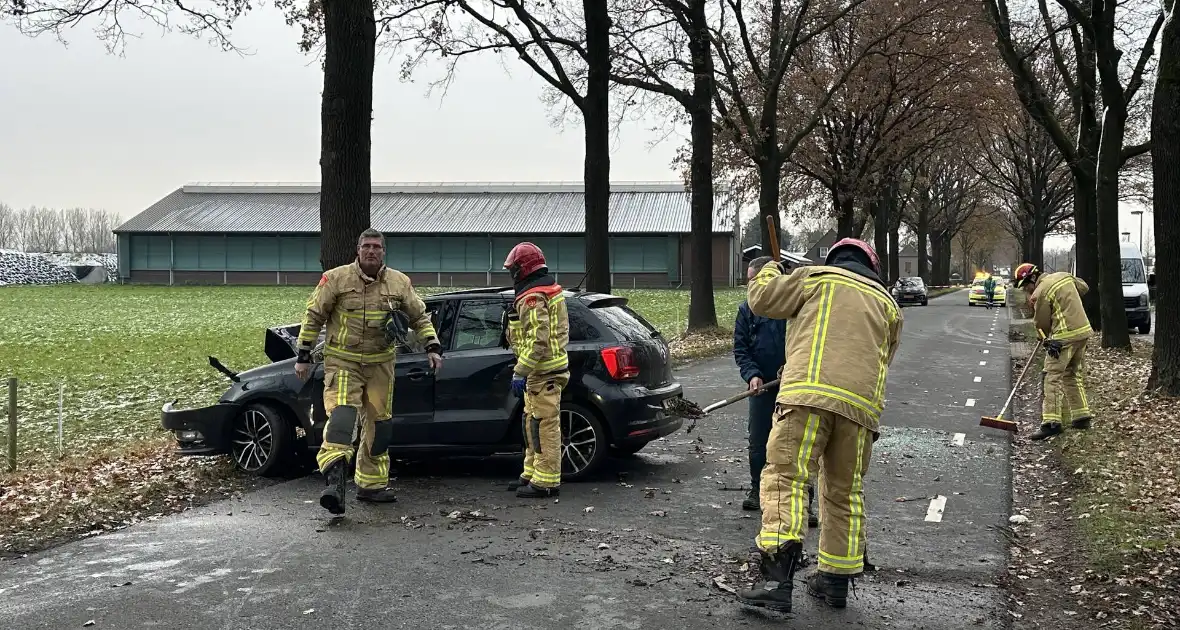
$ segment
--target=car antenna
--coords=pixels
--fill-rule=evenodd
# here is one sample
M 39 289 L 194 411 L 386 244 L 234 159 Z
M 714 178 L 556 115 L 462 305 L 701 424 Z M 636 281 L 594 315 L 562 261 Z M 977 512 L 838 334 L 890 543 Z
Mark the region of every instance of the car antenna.
M 580 279 L 578 283 L 573 290 L 574 292 L 581 291 L 582 285 L 585 281 L 588 275 L 590 269 L 588 266 L 587 272 L 583 274 L 582 278 Z

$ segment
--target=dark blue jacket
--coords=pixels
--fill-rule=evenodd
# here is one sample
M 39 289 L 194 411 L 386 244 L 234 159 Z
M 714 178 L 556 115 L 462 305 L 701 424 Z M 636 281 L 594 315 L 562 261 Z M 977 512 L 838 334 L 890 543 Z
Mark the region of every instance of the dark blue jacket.
M 747 302 L 743 301 L 739 306 L 735 324 L 733 344 L 735 360 L 739 367 L 742 379 L 747 382 L 756 377 L 761 377 L 764 382 L 774 380 L 779 370 L 785 362 L 785 337 L 787 325 L 786 321 L 757 316 L 751 312 Z

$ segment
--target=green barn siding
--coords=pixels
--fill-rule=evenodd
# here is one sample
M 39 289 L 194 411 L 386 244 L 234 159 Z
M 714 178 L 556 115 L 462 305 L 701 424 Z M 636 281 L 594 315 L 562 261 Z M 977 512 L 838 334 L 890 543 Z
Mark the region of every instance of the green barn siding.
M 129 253 L 128 274 L 131 270 L 316 272 L 320 270 L 319 255 L 320 239 L 315 236 L 236 235 L 203 235 L 189 234 L 155 235 L 132 234 L 125 237 Z M 524 239 L 497 237 L 387 237 L 386 263 L 408 273 L 473 273 L 498 272 L 510 249 Z M 665 273 L 674 281 L 679 275 L 679 237 L 674 236 L 620 236 L 610 238 L 612 273 Z M 585 273 L 585 241 L 583 237 L 546 236 L 529 239 L 543 249 L 554 273 Z

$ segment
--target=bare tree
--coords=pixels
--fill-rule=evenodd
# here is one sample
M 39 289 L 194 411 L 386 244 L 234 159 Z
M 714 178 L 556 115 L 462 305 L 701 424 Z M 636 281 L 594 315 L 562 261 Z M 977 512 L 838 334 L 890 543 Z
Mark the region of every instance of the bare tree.
M 1153 207 L 1157 313 L 1157 330 L 1176 331 L 1180 326 L 1180 248 L 1180 164 L 1180 7 L 1174 0 L 1163 0 L 1167 16 L 1160 39 L 1160 58 L 1153 102 L 1151 130 L 1154 199 Z M 1153 352 L 1151 374 L 1147 384 L 1150 389 L 1160 389 L 1171 396 L 1180 396 L 1180 336 L 1173 333 L 1156 334 Z
M 1126 161 L 1151 149 L 1147 143 L 1125 146 L 1128 122 L 1140 92 L 1164 17 L 1155 0 L 1131 0 L 1121 5 L 1113 0 L 1056 0 L 1066 15 L 1065 21 L 1050 11 L 1046 0 L 1038 0 L 1038 18 L 1045 32 L 1044 38 L 1030 38 L 1028 32 L 1014 31 L 1007 0 L 984 0 L 1000 54 L 1013 74 L 1021 102 L 1050 135 L 1071 168 L 1074 184 L 1077 265 L 1083 279 L 1099 288 L 1083 298 L 1093 327 L 1101 328 L 1103 347 L 1130 347 L 1130 339 L 1122 300 L 1118 218 L 1119 170 Z M 1031 48 L 1047 47 L 1070 96 L 1077 130 L 1074 142 L 1054 107 L 1054 101 L 1030 65 Z M 1124 61 L 1122 49 L 1138 48 L 1138 55 Z M 1060 40 L 1068 36 L 1073 50 L 1066 52 Z M 1098 111 L 1104 112 L 1099 125 Z
M 17 249 L 20 247 L 18 230 L 18 212 L 8 205 L 4 203 L 0 202 L 0 249 Z
M 616 43 L 610 78 L 618 84 L 674 103 L 680 110 L 677 114 L 688 119 L 690 130 L 689 186 L 691 193 L 691 291 L 688 315 L 688 330 L 717 327 L 712 272 L 713 263 L 712 228 L 714 213 L 712 100 L 714 92 L 714 65 L 707 0 L 625 0 L 619 2 L 612 30 L 612 37 Z M 760 231 L 756 217 L 751 226 Z

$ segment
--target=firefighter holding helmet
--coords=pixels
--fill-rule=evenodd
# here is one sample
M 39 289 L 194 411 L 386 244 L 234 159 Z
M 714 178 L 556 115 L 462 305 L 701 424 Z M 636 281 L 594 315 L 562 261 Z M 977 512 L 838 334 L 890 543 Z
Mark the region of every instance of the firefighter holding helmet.
M 569 324 L 563 289 L 548 272 L 543 252 L 534 243 L 522 242 L 510 251 L 502 267 L 510 271 L 514 286 L 515 297 L 507 313 L 506 339 L 517 358 L 511 384 L 514 393 L 524 399 L 523 417 L 525 444 L 523 471 L 518 479 L 509 484 L 509 490 L 514 490 L 519 498 L 543 498 L 558 495 L 561 478 L 562 441 L 560 421 L 560 408 L 562 393 L 569 380 L 568 356 Z
M 308 301 L 297 344 L 296 376 L 306 381 L 311 372 L 311 352 L 322 328 L 326 327 L 324 347 L 324 407 L 328 417 L 316 461 L 328 487 L 322 493 L 319 504 L 337 516 L 345 511 L 346 467 L 353 454 L 353 441 L 359 420 L 360 436 L 355 474 L 358 501 L 385 503 L 397 500 L 391 488 L 387 488 L 389 473 L 389 447 L 393 438 L 392 408 L 397 344 L 404 343 L 411 327 L 423 341 L 430 366 L 436 372 L 442 367 L 441 346 L 424 303 L 405 274 L 384 266 L 385 241 L 382 233 L 370 227 L 359 238 L 356 261 L 325 271 Z
M 1043 387 L 1042 422 L 1040 428 L 1029 437 L 1035 441 L 1062 433 L 1062 421 L 1070 420 L 1072 428 L 1084 430 L 1091 426 L 1091 416 L 1083 382 L 1085 352 L 1092 329 L 1083 307 L 1082 298 L 1090 287 L 1081 279 L 1067 272 L 1043 273 L 1033 263 L 1023 263 L 1013 271 L 1014 285 L 1027 293 L 1034 312 L 1033 319 L 1046 351 L 1043 369 L 1044 380 Z
M 738 598 L 745 604 L 790 611 L 795 573 L 802 559 L 802 542 L 807 529 L 806 488 L 813 475 L 822 467 L 819 488 L 821 510 L 818 571 L 805 581 L 808 593 L 839 609 L 845 606 L 850 581 L 864 571 L 866 553 L 864 483 L 885 402 L 888 369 L 900 344 L 902 313 L 880 278 L 881 264 L 874 250 L 862 240 L 846 238 L 833 244 L 823 265 L 798 267 L 787 276 L 779 262 L 766 263 L 748 286 L 748 305 L 754 314 L 775 319 L 793 320 L 786 335 L 786 357 L 767 447 L 767 463 L 760 478 L 762 521 L 756 543 L 760 551 L 763 580 L 752 590 L 739 591 Z

